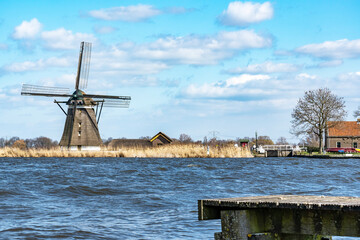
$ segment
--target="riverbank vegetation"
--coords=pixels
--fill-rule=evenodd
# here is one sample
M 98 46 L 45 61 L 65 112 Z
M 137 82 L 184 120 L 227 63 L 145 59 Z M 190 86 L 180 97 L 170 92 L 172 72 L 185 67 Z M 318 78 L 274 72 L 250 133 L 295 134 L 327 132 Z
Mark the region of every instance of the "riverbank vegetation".
M 60 147 L 56 147 L 48 149 L 44 148 L 40 148 L 22 149 L 14 147 L 6 147 L 0 148 L 0 157 L 128 157 L 151 158 L 233 158 L 252 157 L 252 155 L 248 148 L 243 148 L 232 145 L 209 147 L 209 152 L 207 146 L 196 144 L 171 144 L 155 147 L 144 148 L 138 147 L 129 147 L 118 149 L 109 149 L 104 147 L 99 151 L 75 151 L 61 150 Z
M 31 139 L 22 139 L 18 137 L 13 137 L 6 139 L 0 137 L 0 157 L 128 157 L 151 158 L 231 158 L 254 157 L 248 147 L 240 147 L 240 139 L 232 140 L 221 140 L 217 138 L 211 138 L 208 140 L 205 136 L 204 141 L 193 141 L 189 135 L 185 134 L 181 134 L 179 139 L 172 139 L 174 143 L 158 146 L 142 146 L 134 145 L 130 146 L 114 147 L 111 143 L 113 138 L 103 139 L 103 144 L 100 151 L 74 151 L 62 150 L 58 144 L 58 142 L 43 136 Z M 272 142 L 269 137 L 265 136 L 259 136 L 259 143 Z M 151 137 L 143 137 L 139 138 L 149 140 Z M 249 139 L 250 143 L 254 139 Z

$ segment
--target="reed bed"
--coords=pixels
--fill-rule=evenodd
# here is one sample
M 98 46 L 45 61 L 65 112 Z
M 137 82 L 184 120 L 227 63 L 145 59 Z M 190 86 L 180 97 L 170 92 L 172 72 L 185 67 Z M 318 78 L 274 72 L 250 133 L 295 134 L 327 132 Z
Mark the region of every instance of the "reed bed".
M 34 158 L 39 157 L 92 157 L 127 157 L 134 158 L 132 157 L 143 158 L 243 158 L 254 157 L 247 148 L 240 148 L 232 146 L 210 147 L 209 153 L 206 146 L 193 144 L 189 145 L 182 145 L 178 144 L 176 145 L 165 145 L 151 148 L 133 147 L 129 147 L 118 149 L 110 149 L 104 148 L 99 151 L 75 151 L 61 150 L 60 147 L 51 149 L 21 149 L 8 147 L 0 148 L 0 157 L 30 157 Z

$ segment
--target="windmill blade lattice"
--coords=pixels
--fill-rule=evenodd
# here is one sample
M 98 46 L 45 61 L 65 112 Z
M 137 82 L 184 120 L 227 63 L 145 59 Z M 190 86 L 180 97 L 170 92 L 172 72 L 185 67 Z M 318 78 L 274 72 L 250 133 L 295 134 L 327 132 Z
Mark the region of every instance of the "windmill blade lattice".
M 87 97 L 97 99 L 108 99 L 125 100 L 131 100 L 131 97 L 129 96 L 119 96 L 107 95 L 91 94 L 83 94 L 84 97 Z
M 90 67 L 91 52 L 92 48 L 92 44 L 87 42 L 84 42 L 82 57 L 81 62 L 80 77 L 80 81 L 79 85 L 80 89 L 86 89 L 88 84 L 89 71 Z
M 130 100 L 118 99 L 94 99 L 94 100 L 99 102 L 100 104 L 101 102 L 103 103 L 103 107 L 118 108 L 129 108 L 130 102 Z
M 49 96 L 59 96 L 59 97 L 63 96 L 66 97 L 71 95 L 69 95 L 70 89 L 68 88 L 54 87 L 42 86 L 26 84 L 23 84 L 22 86 L 21 95 L 30 95 Z

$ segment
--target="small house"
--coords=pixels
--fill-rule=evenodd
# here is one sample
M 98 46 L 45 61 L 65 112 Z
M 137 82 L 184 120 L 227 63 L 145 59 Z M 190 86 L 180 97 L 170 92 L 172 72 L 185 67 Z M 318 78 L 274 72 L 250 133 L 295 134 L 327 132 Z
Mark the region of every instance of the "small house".
M 150 141 L 152 144 L 152 146 L 158 146 L 172 143 L 173 141 L 173 140 L 163 133 L 161 132 L 160 132 L 154 136 L 154 137 L 150 139 Z
M 249 147 L 249 139 L 240 139 L 239 142 L 241 147 L 245 148 Z
M 359 148 L 360 146 L 360 119 L 356 120 L 358 121 L 340 121 L 338 122 L 334 125 L 334 122 L 329 122 L 328 125 L 333 125 L 333 126 L 328 129 L 326 134 L 325 143 L 326 148 Z

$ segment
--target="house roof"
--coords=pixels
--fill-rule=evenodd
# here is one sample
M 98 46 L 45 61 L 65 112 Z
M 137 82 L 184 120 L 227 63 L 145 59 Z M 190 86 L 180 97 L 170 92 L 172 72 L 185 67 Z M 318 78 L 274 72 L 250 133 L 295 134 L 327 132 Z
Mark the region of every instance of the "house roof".
M 328 136 L 330 137 L 345 136 L 359 136 L 360 138 L 360 122 L 354 121 L 340 121 L 333 127 L 329 128 Z M 328 126 L 329 125 L 330 125 L 335 122 L 329 122 Z
M 150 142 L 152 142 L 157 138 L 160 136 L 164 137 L 170 144 L 172 141 L 172 139 L 168 137 L 168 136 L 161 132 L 159 132 L 159 133 L 154 136 L 154 137 L 150 139 Z

